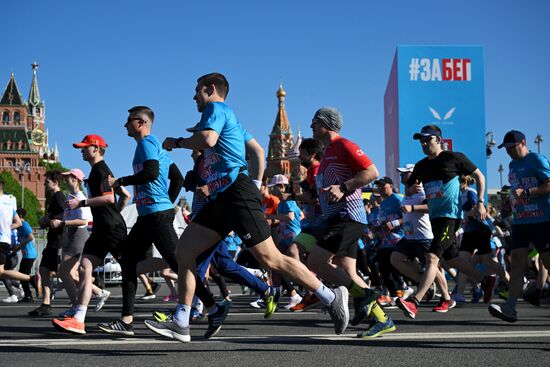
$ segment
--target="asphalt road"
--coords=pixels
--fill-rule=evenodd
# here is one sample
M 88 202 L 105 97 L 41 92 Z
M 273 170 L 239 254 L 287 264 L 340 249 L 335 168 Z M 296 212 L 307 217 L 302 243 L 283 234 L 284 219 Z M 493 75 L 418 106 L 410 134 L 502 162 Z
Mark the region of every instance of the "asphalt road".
M 431 312 L 433 304 L 424 304 L 416 320 L 409 320 L 397 309 L 387 311 L 393 318 L 398 328 L 397 332 L 372 340 L 365 340 L 354 337 L 361 328 L 349 327 L 344 335 L 334 335 L 330 317 L 319 309 L 301 313 L 292 313 L 283 309 L 279 311 L 269 320 L 264 320 L 262 311 L 252 309 L 248 304 L 256 297 L 241 294 L 240 287 L 232 287 L 233 307 L 220 333 L 210 341 L 201 337 L 206 329 L 206 320 L 192 323 L 192 343 L 186 344 L 159 338 L 145 327 L 143 320 L 151 317 L 151 312 L 169 306 L 159 297 L 150 301 L 138 300 L 136 308 L 135 338 L 114 338 L 100 332 L 95 325 L 99 322 L 114 320 L 119 315 L 122 301 L 120 287 L 110 288 L 113 294 L 102 311 L 88 313 L 86 335 L 80 337 L 62 334 L 54 329 L 49 318 L 33 318 L 25 315 L 38 304 L 0 304 L 0 360 L 2 366 L 28 366 L 55 367 L 80 365 L 93 366 L 149 366 L 153 365 L 234 366 L 319 366 L 400 365 L 417 366 L 458 364 L 465 366 L 544 366 L 550 359 L 550 304 L 545 304 L 539 308 L 520 302 L 518 323 L 509 324 L 491 317 L 485 304 L 468 304 L 443 314 Z M 54 311 L 57 315 L 67 307 L 68 301 L 64 292 L 60 292 L 54 302 Z M 7 295 L 3 286 L 0 290 L 0 299 Z M 167 290 L 164 286 L 159 294 L 164 296 Z M 285 304 L 289 298 L 282 298 L 281 305 Z

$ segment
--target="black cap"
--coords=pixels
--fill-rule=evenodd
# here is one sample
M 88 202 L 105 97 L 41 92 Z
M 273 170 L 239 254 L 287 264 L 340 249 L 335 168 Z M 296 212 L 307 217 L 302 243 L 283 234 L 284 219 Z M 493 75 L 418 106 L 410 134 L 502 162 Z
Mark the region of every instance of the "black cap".
M 422 138 L 423 137 L 427 137 L 434 136 L 441 137 L 441 131 L 434 125 L 426 125 L 428 126 L 424 126 L 421 130 L 420 133 L 416 133 L 413 135 L 413 139 L 418 140 Z
M 512 146 L 521 142 L 526 139 L 525 135 L 521 132 L 516 130 L 511 130 L 505 134 L 502 144 L 499 145 L 498 148 L 507 147 Z
M 374 183 L 376 185 L 380 185 L 389 184 L 393 185 L 393 183 L 392 179 L 386 176 L 376 180 Z

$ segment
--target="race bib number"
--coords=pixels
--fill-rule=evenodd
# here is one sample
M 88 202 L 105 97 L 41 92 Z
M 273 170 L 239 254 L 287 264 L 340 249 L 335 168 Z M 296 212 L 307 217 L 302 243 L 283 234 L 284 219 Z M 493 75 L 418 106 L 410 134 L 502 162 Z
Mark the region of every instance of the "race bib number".
M 427 183 L 424 184 L 425 194 L 426 192 L 426 197 L 428 200 L 436 198 L 440 198 L 444 196 L 443 193 L 443 182 L 440 180 L 436 181 L 434 181 Z
M 403 229 L 406 235 L 412 235 L 414 234 L 414 230 L 412 224 L 409 222 L 404 222 L 403 225 Z

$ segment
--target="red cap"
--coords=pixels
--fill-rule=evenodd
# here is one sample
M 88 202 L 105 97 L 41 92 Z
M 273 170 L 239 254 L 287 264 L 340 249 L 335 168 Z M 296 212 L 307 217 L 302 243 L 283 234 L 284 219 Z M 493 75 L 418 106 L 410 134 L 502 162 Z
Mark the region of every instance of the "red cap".
M 89 134 L 91 135 L 86 135 L 80 143 L 75 143 L 74 142 L 73 147 L 78 148 L 80 148 L 92 146 L 96 146 L 105 148 L 108 146 L 104 139 L 101 136 L 93 134 Z

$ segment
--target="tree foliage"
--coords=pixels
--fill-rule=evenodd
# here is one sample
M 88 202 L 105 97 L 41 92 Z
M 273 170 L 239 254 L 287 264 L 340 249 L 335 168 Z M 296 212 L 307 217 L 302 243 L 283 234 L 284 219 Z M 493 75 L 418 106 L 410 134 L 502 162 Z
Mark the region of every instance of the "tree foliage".
M 39 219 L 43 214 L 40 204 L 37 198 L 31 190 L 24 188 L 24 197 L 25 199 L 24 206 L 27 211 L 27 215 L 26 220 L 31 226 L 38 226 Z M 21 185 L 19 181 L 8 171 L 1 171 L 0 176 L 5 182 L 4 193 L 13 195 L 16 199 L 18 207 L 20 207 L 22 202 L 21 193 Z

